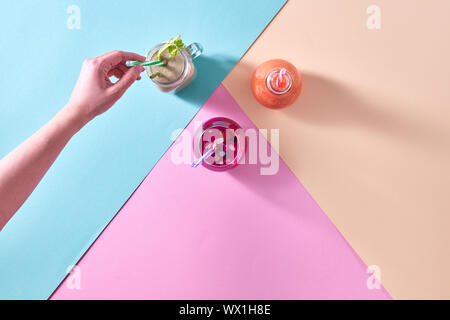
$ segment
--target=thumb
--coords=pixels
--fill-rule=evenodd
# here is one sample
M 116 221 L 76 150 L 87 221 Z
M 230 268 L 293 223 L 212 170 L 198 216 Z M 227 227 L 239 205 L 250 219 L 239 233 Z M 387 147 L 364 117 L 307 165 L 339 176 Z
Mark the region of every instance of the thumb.
M 120 94 L 120 96 L 124 94 L 127 89 L 136 81 L 139 76 L 141 72 L 145 70 L 142 66 L 138 65 L 131 68 L 127 70 L 127 71 L 113 86 L 108 89 L 112 90 L 114 94 Z

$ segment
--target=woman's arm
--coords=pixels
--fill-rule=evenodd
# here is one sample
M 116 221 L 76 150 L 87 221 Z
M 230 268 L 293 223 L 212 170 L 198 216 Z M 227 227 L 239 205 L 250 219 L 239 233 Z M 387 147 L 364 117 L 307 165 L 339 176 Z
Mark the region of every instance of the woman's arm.
M 140 79 L 140 74 L 145 68 L 138 66 L 129 68 L 124 64 L 128 60 L 137 60 L 142 61 L 146 58 L 133 53 L 114 51 L 92 59 L 88 59 L 84 63 L 78 80 L 68 104 L 62 109 L 45 125 L 0 161 L 0 231 L 33 191 L 69 140 L 76 133 L 87 123 L 95 117 L 109 109 L 125 92 L 135 80 Z M 113 84 L 108 78 L 114 76 L 120 80 Z

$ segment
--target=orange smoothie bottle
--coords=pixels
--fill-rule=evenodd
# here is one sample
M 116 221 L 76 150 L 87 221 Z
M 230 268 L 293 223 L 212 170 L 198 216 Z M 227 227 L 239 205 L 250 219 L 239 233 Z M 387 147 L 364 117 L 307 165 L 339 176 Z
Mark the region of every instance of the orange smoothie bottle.
M 296 67 L 287 61 L 280 59 L 274 59 L 265 62 L 256 68 L 253 74 L 251 84 L 253 94 L 259 103 L 269 108 L 278 109 L 286 107 L 292 104 L 298 97 L 301 91 L 302 85 L 301 76 Z

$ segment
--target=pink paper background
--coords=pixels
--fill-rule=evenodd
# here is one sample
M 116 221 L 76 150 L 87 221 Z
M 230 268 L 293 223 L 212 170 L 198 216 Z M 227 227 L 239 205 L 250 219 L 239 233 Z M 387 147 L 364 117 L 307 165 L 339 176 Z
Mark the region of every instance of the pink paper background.
M 384 289 L 370 290 L 366 288 L 367 268 L 281 159 L 279 173 L 272 176 L 260 176 L 259 165 L 242 165 L 227 172 L 213 172 L 201 167 L 193 169 L 188 165 L 173 165 L 170 148 L 78 264 L 81 272 L 81 289 L 69 289 L 65 280 L 55 292 L 51 299 L 321 299 L 391 299 Z M 206 120 L 217 115 L 233 118 L 245 129 L 255 127 L 224 88 L 220 85 L 193 120 Z M 193 131 L 193 121 L 185 130 Z

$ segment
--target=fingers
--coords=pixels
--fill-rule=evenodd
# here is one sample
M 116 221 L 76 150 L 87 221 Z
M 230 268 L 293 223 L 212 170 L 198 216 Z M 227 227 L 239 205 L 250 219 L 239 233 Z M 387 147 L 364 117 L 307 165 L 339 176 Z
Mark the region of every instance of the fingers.
M 106 90 L 110 90 L 113 95 L 118 95 L 118 97 L 122 96 L 127 89 L 140 77 L 140 72 L 144 71 L 144 67 L 140 66 L 135 66 L 133 67 L 128 69 L 114 85 Z
M 124 73 L 121 69 L 117 68 L 115 68 L 111 70 L 108 73 L 108 77 L 114 76 L 118 79 L 120 79 L 124 74 Z
M 112 68 L 112 69 L 108 71 L 108 77 L 114 76 L 119 79 L 128 71 L 129 67 L 127 67 L 124 63 L 120 63 Z
M 108 77 L 114 76 L 118 79 L 122 78 L 122 77 L 130 68 L 131 67 L 127 67 L 124 63 L 120 63 L 108 72 Z M 139 75 L 137 79 L 137 80 L 141 80 L 141 76 Z
M 114 66 L 119 64 L 119 63 L 128 61 L 129 60 L 141 61 L 145 61 L 145 57 L 135 53 L 116 50 L 117 51 L 112 51 L 104 54 L 98 57 L 97 57 L 100 61 L 101 62 L 109 64 L 110 66 Z
M 124 63 L 120 63 L 117 67 L 118 68 L 122 71 L 122 74 L 125 74 L 131 67 L 126 66 Z M 141 80 L 141 77 L 139 73 L 137 80 Z

